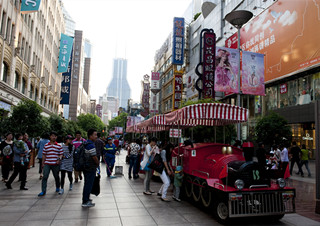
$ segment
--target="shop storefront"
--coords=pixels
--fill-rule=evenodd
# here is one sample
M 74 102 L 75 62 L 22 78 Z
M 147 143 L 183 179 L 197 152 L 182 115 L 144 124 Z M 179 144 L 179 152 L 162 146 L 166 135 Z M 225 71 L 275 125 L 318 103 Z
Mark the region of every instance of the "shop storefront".
M 290 124 L 290 125 L 292 129 L 292 139 L 297 142 L 297 144 L 300 148 L 302 144 L 305 144 L 307 149 L 311 151 L 311 153 L 309 157 L 311 159 L 315 159 L 315 154 L 314 152 L 316 148 L 315 133 L 315 124 L 313 123 L 306 123 L 302 124 Z

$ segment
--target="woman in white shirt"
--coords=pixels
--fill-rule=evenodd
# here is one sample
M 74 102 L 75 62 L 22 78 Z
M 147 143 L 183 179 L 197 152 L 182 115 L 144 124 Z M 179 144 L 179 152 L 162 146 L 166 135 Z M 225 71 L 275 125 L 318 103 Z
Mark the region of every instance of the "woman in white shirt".
M 155 191 L 151 191 L 150 188 L 150 182 L 152 175 L 152 170 L 146 166 L 151 163 L 153 157 L 156 152 L 157 146 L 156 147 L 157 138 L 154 137 L 149 140 L 149 144 L 146 146 L 143 158 L 143 160 L 141 163 L 141 170 L 142 168 L 145 172 L 144 186 L 144 190 L 143 194 L 147 195 L 151 195 Z

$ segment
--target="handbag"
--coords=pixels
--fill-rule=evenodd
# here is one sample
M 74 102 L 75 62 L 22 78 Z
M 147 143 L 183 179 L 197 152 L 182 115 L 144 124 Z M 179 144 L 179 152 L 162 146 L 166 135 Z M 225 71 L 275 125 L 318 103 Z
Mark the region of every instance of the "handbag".
M 162 174 L 162 172 L 164 168 L 165 167 L 162 159 L 160 154 L 156 154 L 153 159 L 153 161 L 149 164 L 149 168 L 150 168 L 161 174 Z
M 149 165 L 150 165 L 152 156 L 150 156 L 147 162 L 143 168 L 143 165 L 145 164 L 143 164 L 145 156 L 146 155 L 144 155 L 140 165 L 141 165 L 140 169 L 144 171 L 149 171 L 150 170 Z
M 97 196 L 100 194 L 100 173 L 97 173 L 94 180 L 93 187 L 92 186 L 91 194 L 93 194 Z

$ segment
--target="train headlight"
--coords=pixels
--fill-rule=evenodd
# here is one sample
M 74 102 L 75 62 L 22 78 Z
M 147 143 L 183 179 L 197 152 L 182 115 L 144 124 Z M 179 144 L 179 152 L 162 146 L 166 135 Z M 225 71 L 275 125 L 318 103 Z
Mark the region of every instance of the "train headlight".
M 233 153 L 232 149 L 233 148 L 229 146 L 228 148 L 227 146 L 227 153 L 228 155 Z
M 227 147 L 222 147 L 222 154 L 225 154 L 223 155 L 227 154 Z
M 285 179 L 281 178 L 277 179 L 277 184 L 278 184 L 280 188 L 284 188 L 286 186 L 286 182 Z
M 234 184 L 234 185 L 237 189 L 242 190 L 244 187 L 244 181 L 240 179 L 237 179 Z

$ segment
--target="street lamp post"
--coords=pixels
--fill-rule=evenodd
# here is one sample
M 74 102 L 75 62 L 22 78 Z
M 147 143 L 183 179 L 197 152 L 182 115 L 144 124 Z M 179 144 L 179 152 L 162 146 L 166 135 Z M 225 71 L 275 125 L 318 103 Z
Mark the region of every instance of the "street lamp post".
M 238 11 L 233 11 L 226 15 L 225 20 L 226 20 L 231 24 L 238 29 L 238 48 L 239 52 L 241 50 L 240 43 L 240 31 L 243 25 L 247 23 L 253 16 L 253 15 L 250 11 L 242 10 L 236 10 Z M 240 79 L 241 77 L 240 73 L 241 73 L 240 65 L 239 64 L 238 71 L 238 87 L 237 102 L 237 106 L 241 107 L 241 83 Z M 238 123 L 237 126 L 237 140 L 240 140 L 241 138 L 241 134 L 240 123 Z M 241 59 L 241 56 L 239 53 L 239 63 Z

